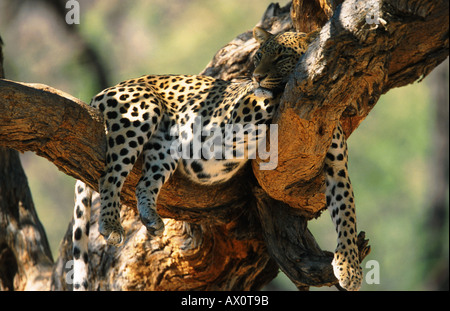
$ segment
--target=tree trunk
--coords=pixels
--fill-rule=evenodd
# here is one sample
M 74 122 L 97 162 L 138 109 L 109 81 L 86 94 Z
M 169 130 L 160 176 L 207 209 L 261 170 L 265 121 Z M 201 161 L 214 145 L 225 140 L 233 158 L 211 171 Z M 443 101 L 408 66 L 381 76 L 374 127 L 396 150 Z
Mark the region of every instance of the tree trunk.
M 50 280 L 53 264 L 53 260 L 45 232 L 37 216 L 31 196 L 26 177 L 21 164 L 17 151 L 0 146 L 0 290 L 45 290 L 50 288 Z M 4 78 L 2 47 L 2 41 L 0 37 L 0 78 Z
M 434 71 L 429 80 L 433 102 L 434 118 L 435 119 L 433 131 L 432 144 L 432 157 L 430 163 L 431 168 L 430 177 L 428 203 L 429 201 L 429 209 L 424 224 L 424 229 L 427 233 L 426 245 L 424 248 L 426 252 L 425 261 L 427 276 L 426 288 L 430 290 L 449 290 L 449 272 L 448 243 L 446 237 L 448 230 L 449 190 L 449 92 L 448 84 L 449 82 L 449 69 L 447 60 Z
M 127 236 L 124 245 L 118 248 L 106 246 L 97 231 L 98 204 L 94 206 L 91 227 L 90 270 L 92 289 L 151 290 L 248 290 L 260 288 L 274 278 L 279 266 L 299 289 L 336 284 L 331 265 L 332 254 L 321 250 L 307 228 L 307 221 L 319 215 L 325 206 L 323 164 L 331 139 L 332 132 L 339 119 L 348 137 L 375 105 L 380 95 L 395 87 L 405 85 L 425 76 L 448 56 L 448 1 L 366 1 L 363 8 L 358 1 L 335 2 L 295 0 L 292 9 L 271 4 L 259 24 L 273 33 L 293 29 L 308 31 L 322 27 L 320 34 L 302 58 L 286 87 L 275 121 L 278 125 L 278 167 L 270 171 L 259 171 L 260 159 L 254 160 L 227 184 L 207 187 L 194 185 L 178 173 L 164 186 L 158 199 L 158 213 L 167 219 L 164 237 L 149 240 L 136 214 L 134 188 L 140 176 L 140 164 L 136 165 L 122 191 L 122 222 Z M 45 86 L 21 84 L 9 81 L 0 81 L 0 144 L 19 150 L 30 150 L 50 160 L 64 172 L 89 184 L 95 189 L 104 164 L 105 142 L 102 119 L 99 113 L 78 100 Z M 251 58 L 257 47 L 249 31 L 240 35 L 218 52 L 202 74 L 230 80 L 246 76 L 253 70 Z M 71 229 L 69 225 L 52 277 L 52 289 L 64 290 L 72 288 L 65 278 L 70 275 L 71 245 Z M 359 255 L 364 258 L 370 249 L 361 234 Z M 309 8 L 303 14 L 301 8 Z

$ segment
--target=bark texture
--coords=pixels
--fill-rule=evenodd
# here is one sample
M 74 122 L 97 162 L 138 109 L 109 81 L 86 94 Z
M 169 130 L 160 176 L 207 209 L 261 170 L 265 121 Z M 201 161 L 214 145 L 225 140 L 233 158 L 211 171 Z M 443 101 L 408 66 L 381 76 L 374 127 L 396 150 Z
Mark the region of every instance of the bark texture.
M 278 167 L 271 171 L 259 171 L 260 160 L 254 160 L 228 183 L 210 187 L 194 185 L 177 173 L 164 187 L 158 200 L 158 213 L 167 218 L 165 235 L 159 239 L 148 240 L 136 214 L 134 188 L 140 176 L 139 162 L 126 182 L 122 195 L 122 219 L 127 238 L 122 248 L 108 247 L 97 233 L 95 205 L 91 227 L 91 289 L 158 290 L 245 290 L 258 289 L 273 279 L 280 267 L 299 289 L 336 284 L 331 267 L 332 253 L 321 250 L 307 228 L 307 221 L 319 215 L 325 206 L 323 164 L 333 130 L 339 119 L 348 137 L 375 105 L 380 95 L 392 88 L 411 83 L 425 76 L 448 56 L 448 1 L 364 1 L 347 1 L 343 2 L 294 0 L 292 8 L 270 5 L 259 24 L 274 33 L 287 30 L 309 31 L 322 27 L 320 34 L 302 58 L 287 85 L 275 121 L 278 125 Z M 104 163 L 105 141 L 101 116 L 94 110 L 68 95 L 43 85 L 28 85 L 10 81 L 0 81 L 0 144 L 22 151 L 31 150 L 53 162 L 62 171 L 97 188 L 97 182 Z M 249 75 L 253 69 L 251 59 L 258 46 L 249 31 L 240 35 L 218 52 L 202 73 L 218 78 L 237 80 Z M 52 289 L 63 290 L 72 288 L 66 281 L 66 264 L 71 258 L 71 225 L 69 227 L 52 274 Z M 362 234 L 360 244 L 361 258 L 365 257 L 370 249 Z M 367 23 L 367 9 L 373 10 L 378 23 Z
M 14 150 L 0 147 L 0 290 L 45 290 L 49 288 L 53 264 L 52 256 L 45 232 L 36 214 L 25 174 L 20 163 L 18 152 Z
M 49 288 L 53 262 L 52 256 L 45 232 L 37 216 L 25 174 L 17 151 L 0 146 L 0 291 L 7 290 L 44 290 Z M 0 36 L 0 78 L 4 78 L 2 46 L 2 41 Z

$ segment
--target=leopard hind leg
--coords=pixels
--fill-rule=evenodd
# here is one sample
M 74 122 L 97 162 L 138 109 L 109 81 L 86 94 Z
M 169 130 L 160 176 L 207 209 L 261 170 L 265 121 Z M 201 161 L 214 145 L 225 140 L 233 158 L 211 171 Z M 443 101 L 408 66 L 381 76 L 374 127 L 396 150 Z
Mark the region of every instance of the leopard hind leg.
M 151 138 L 144 148 L 143 154 L 144 158 L 142 172 L 142 176 L 136 187 L 136 195 L 138 202 L 138 208 L 141 221 L 147 228 L 147 233 L 151 236 L 161 236 L 164 231 L 164 224 L 156 209 L 156 204 L 157 198 L 164 183 L 170 178 L 177 167 L 178 163 L 178 158 L 171 153 L 171 147 L 174 143 L 176 138 L 169 135 L 169 130 L 161 127 Z
M 355 210 L 354 194 L 348 173 L 348 154 L 347 145 L 343 131 L 339 123 L 334 132 L 331 145 L 327 153 L 325 162 L 326 178 L 326 194 L 327 206 L 336 229 L 337 233 L 337 245 L 332 263 L 335 276 L 339 281 L 340 286 L 348 290 L 359 290 L 362 280 L 362 271 L 360 266 L 357 243 L 356 215 Z

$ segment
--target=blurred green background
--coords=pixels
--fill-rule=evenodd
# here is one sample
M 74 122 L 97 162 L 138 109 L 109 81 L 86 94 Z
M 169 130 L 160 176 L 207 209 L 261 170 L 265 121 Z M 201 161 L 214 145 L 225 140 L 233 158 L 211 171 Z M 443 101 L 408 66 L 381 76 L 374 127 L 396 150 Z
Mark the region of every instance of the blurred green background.
M 166 73 L 195 74 L 201 71 L 220 48 L 239 34 L 256 25 L 271 0 L 147 0 L 131 1 L 109 0 L 80 0 L 81 20 L 79 25 L 68 27 L 64 19 L 64 1 L 24 0 L 0 0 L 0 33 L 4 42 L 6 78 L 19 81 L 45 83 L 88 102 L 93 95 L 102 89 L 102 84 L 111 85 L 126 79 L 145 74 L 161 74 Z M 362 265 L 367 275 L 374 271 L 372 266 L 365 267 L 367 260 L 376 260 L 379 265 L 379 284 L 363 284 L 363 290 L 423 290 L 448 289 L 449 242 L 448 237 L 448 153 L 437 148 L 448 143 L 448 60 L 420 83 L 393 90 L 381 98 L 371 113 L 349 139 L 350 159 L 349 167 L 357 202 L 358 229 L 365 231 L 373 250 Z M 39 216 L 46 230 L 55 258 L 72 213 L 74 179 L 60 172 L 49 162 L 30 153 L 24 153 L 22 159 Z M 310 223 L 310 227 L 323 249 L 334 250 L 336 237 L 330 217 L 325 212 L 322 217 Z M 281 273 L 266 289 L 296 290 L 291 282 Z M 105 70 L 97 76 L 90 61 L 92 55 L 98 56 Z M 439 102 L 434 95 L 444 88 L 447 97 Z

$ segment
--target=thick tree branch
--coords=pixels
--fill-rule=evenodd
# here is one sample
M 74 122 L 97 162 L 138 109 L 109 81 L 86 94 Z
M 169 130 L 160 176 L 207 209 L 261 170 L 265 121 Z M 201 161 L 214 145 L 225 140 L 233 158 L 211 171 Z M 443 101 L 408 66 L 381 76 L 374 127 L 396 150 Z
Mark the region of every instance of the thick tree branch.
M 0 146 L 0 290 L 48 290 L 50 286 L 50 276 L 52 272 L 53 259 L 44 229 L 37 216 L 31 196 L 30 190 L 17 151 Z M 0 36 L 0 78 L 4 78 L 2 44 L 2 40 Z
M 0 80 L 0 89 L 2 100 L 0 107 L 0 145 L 5 145 L 20 151 L 32 151 L 54 163 L 60 170 L 69 175 L 87 182 L 95 189 L 104 164 L 104 154 L 106 149 L 103 119 L 99 112 L 67 94 L 47 86 L 34 84 L 26 84 L 5 80 Z M 219 218 L 229 222 L 228 210 L 224 210 L 238 201 L 242 201 L 248 192 L 244 190 L 249 187 L 238 176 L 227 184 L 210 187 L 192 184 L 178 173 L 176 178 L 172 178 L 165 186 L 159 198 L 159 204 L 169 209 L 159 211 L 163 216 L 192 221 L 201 219 L 202 215 L 199 210 L 205 208 L 208 212 L 207 218 Z M 132 206 L 136 205 L 133 189 L 140 177 L 141 169 L 138 162 L 128 180 L 123 192 L 123 203 Z M 192 211 L 188 210 L 184 207 L 189 207 Z
M 365 1 L 363 6 L 359 1 L 345 1 L 336 11 L 330 20 L 323 26 L 317 39 L 311 45 L 286 88 L 278 114 L 275 120 L 278 124 L 280 133 L 278 143 L 278 167 L 274 170 L 261 171 L 257 169 L 258 162 L 253 162 L 254 172 L 260 184 L 269 195 L 292 206 L 307 210 L 314 214 L 323 208 L 324 195 L 319 191 L 323 183 L 323 161 L 331 140 L 331 135 L 337 121 L 340 120 L 347 135 L 351 134 L 374 106 L 381 94 L 385 93 L 391 88 L 411 83 L 423 77 L 448 56 L 449 49 L 448 26 L 448 1 Z M 367 7 L 378 8 L 379 24 L 368 24 L 366 20 Z

